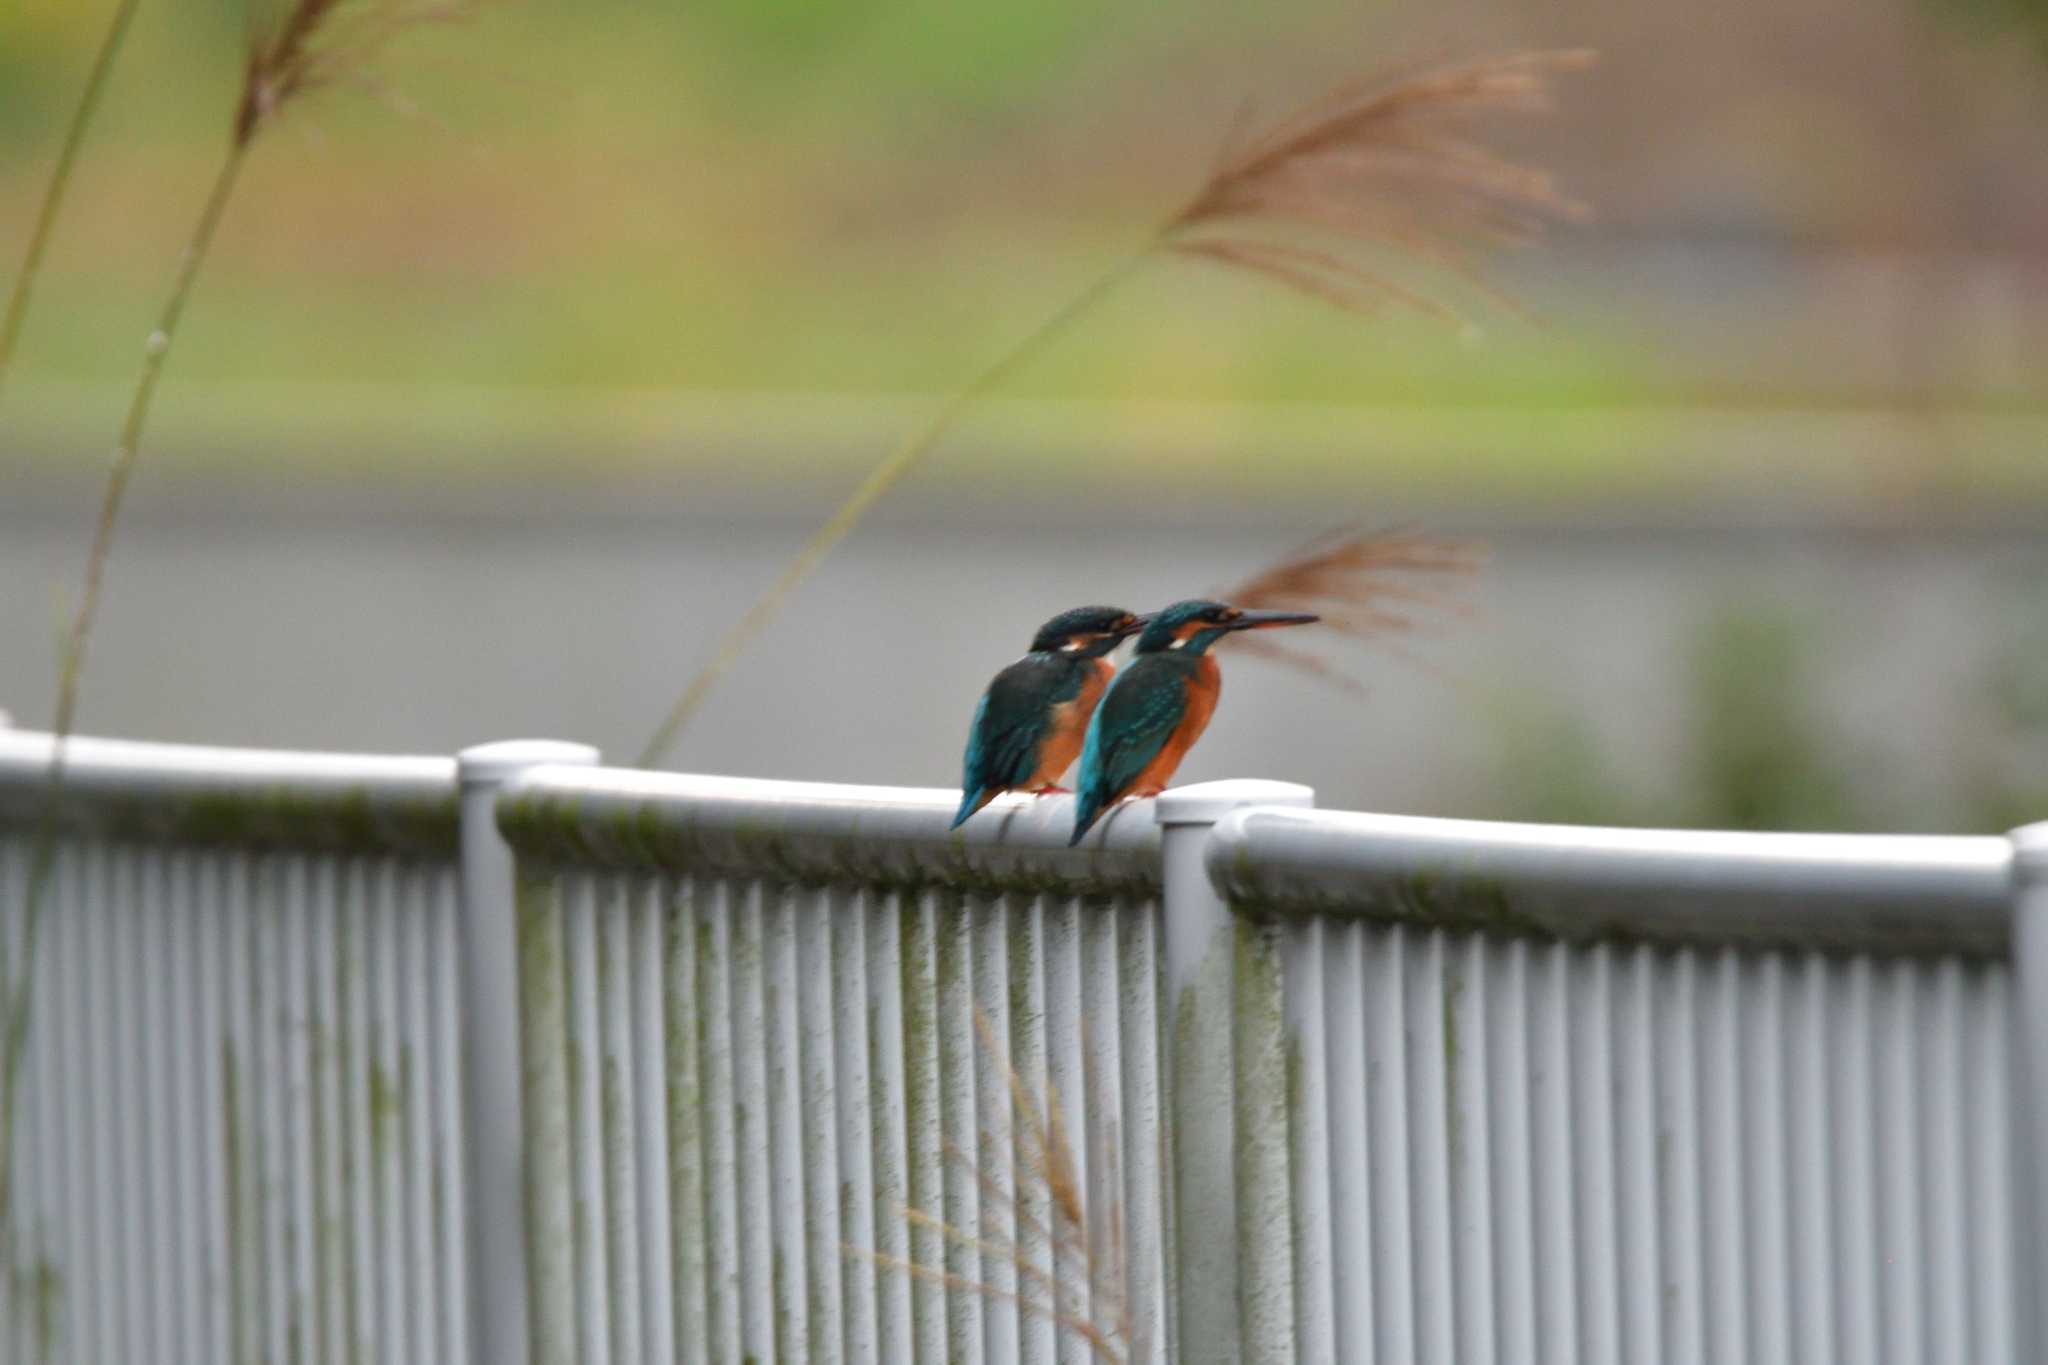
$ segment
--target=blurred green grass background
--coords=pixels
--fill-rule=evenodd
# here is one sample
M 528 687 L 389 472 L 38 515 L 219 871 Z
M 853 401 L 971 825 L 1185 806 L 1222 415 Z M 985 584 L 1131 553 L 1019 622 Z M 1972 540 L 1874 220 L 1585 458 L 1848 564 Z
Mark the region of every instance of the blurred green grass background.
M 1333 480 L 1485 498 L 1650 498 L 1684 491 L 1813 489 L 1818 498 L 1886 496 L 1907 463 L 1906 485 L 1992 500 L 2045 491 L 2036 453 L 2048 431 L 2048 373 L 2022 360 L 2048 333 L 2036 305 L 1999 313 L 1990 349 L 1905 342 L 1930 296 L 1944 335 L 1971 334 L 2002 272 L 2036 283 L 2044 169 L 1956 209 L 1948 188 L 1984 177 L 2042 101 L 2039 73 L 1999 23 L 1939 23 L 1907 0 L 1886 13 L 1922 25 L 1901 35 L 1866 17 L 1846 50 L 1794 75 L 1777 60 L 1793 19 L 1745 0 L 1713 31 L 1679 35 L 1676 5 L 1623 15 L 1558 0 L 1537 9 L 1423 11 L 1299 0 L 1253 10 L 1213 0 L 1162 8 L 1057 0 L 643 3 L 489 4 L 471 22 L 410 37 L 364 90 L 337 89 L 300 111 L 257 154 L 204 281 L 157 417 L 157 443 L 172 463 L 466 474 L 621 462 L 729 466 L 728 476 L 852 473 L 914 417 L 917 401 L 968 376 L 1132 243 L 1197 181 L 1245 100 L 1270 113 L 1356 71 L 1531 42 L 1600 45 L 1606 66 L 1566 85 L 1564 111 L 1506 137 L 1600 204 L 1601 223 L 1501 263 L 1533 322 L 1463 297 L 1483 336 L 1400 315 L 1365 324 L 1193 262 L 1155 262 L 950 442 L 1030 453 L 1036 479 L 1147 478 L 1164 462 L 1197 478 L 1254 458 L 1272 483 L 1308 489 Z M 227 123 L 241 38 L 234 11 L 145 3 L 67 208 L 6 407 L 5 459 L 48 465 L 102 447 Z M 106 7 L 63 0 L 23 0 L 0 15 L 0 251 L 13 258 Z M 1890 68 L 1932 64 L 1926 80 L 1970 94 L 1928 178 L 1904 194 Z M 1832 0 L 1807 0 L 1794 16 L 1818 34 L 1849 12 Z M 746 433 L 770 432 L 776 467 L 732 458 Z M 957 459 L 933 477 L 981 477 Z

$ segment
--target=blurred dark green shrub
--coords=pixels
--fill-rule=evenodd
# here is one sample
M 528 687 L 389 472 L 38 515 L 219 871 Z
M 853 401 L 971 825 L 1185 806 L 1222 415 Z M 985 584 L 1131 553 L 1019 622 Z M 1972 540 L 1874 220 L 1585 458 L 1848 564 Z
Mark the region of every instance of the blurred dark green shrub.
M 1730 603 L 1711 611 L 1687 651 L 1688 701 L 1684 718 L 1687 753 L 1687 818 L 1705 827 L 1756 830 L 1846 830 L 1864 827 L 1834 732 L 1817 694 L 1813 670 L 1815 633 L 1810 624 L 1787 610 L 1767 604 Z

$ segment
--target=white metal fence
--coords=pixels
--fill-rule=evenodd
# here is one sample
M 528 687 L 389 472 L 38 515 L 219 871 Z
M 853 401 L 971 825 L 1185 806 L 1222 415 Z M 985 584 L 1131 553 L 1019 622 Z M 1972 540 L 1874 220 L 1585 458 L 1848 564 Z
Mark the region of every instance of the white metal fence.
M 1314 812 L 1305 789 L 1256 782 L 1197 785 L 1121 811 L 1078 850 L 1064 847 L 1065 802 L 1015 802 L 948 833 L 954 794 L 605 771 L 578 745 L 490 745 L 455 760 L 276 754 L 75 741 L 55 822 L 56 875 L 36 935 L 0 1272 L 0 1359 L 32 1362 L 566 1362 L 1095 1359 L 1427 1362 L 2016 1361 L 2036 1358 L 2036 1216 L 2048 1021 L 2048 838 L 1894 838 L 1581 830 Z M 48 739 L 0 730 L 0 916 L 10 994 L 23 981 L 25 877 L 48 810 Z
M 1210 842 L 1209 865 L 1237 908 L 1266 925 L 1250 953 L 1286 1011 L 1296 1347 L 1303 1359 L 1543 1362 L 2015 1361 L 2018 1316 L 2008 939 L 2010 843 L 2001 838 L 1887 838 L 1579 830 L 1262 810 L 1232 817 Z
M 450 760 L 271 754 L 77 740 L 55 824 L 53 877 L 36 922 L 33 970 L 25 979 L 26 886 L 43 808 L 49 748 L 41 737 L 0 732 L 0 920 L 11 1001 L 27 982 L 25 1048 L 6 1130 L 11 1139 L 0 1355 L 11 1362 L 115 1362 L 464 1361 L 466 1266 L 458 1210 L 464 1206 L 457 1000 L 454 763 Z

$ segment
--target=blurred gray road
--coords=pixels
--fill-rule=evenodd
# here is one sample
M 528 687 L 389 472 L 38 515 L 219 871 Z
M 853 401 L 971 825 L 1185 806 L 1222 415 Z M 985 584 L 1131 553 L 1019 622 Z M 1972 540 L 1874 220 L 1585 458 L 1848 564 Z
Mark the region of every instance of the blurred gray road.
M 83 732 L 172 740 L 441 753 L 479 740 L 534 735 L 590 741 L 629 762 L 696 663 L 814 523 L 814 512 L 551 489 L 476 498 L 335 491 L 216 496 L 164 490 L 138 500 L 118 552 L 82 709 Z M 1226 659 L 1225 702 L 1183 777 L 1270 776 L 1314 784 L 1324 805 L 1498 815 L 1503 726 L 1558 706 L 1582 715 L 1633 782 L 1667 783 L 1678 755 L 1684 653 L 1703 615 L 1729 600 L 1788 602 L 1811 622 L 1825 659 L 1826 706 L 1884 782 L 1881 804 L 1904 824 L 1941 795 L 1938 756 L 1972 725 L 1983 655 L 2017 589 L 2048 566 L 2048 537 L 2019 529 L 1891 533 L 1815 527 L 1720 529 L 1509 524 L 1498 517 L 1423 512 L 1431 531 L 1487 539 L 1493 560 L 1470 594 L 1478 615 L 1403 643 L 1427 668 L 1375 650 L 1346 654 L 1373 690 L 1364 701 L 1257 659 Z M 1214 510 L 1210 527 L 1158 524 L 1097 507 L 1098 524 L 1043 529 L 1036 513 L 902 502 L 851 538 L 721 688 L 673 756 L 673 766 L 751 776 L 952 784 L 964 727 L 979 688 L 1053 611 L 1092 600 L 1148 608 L 1228 582 L 1348 513 L 1342 508 Z M 7 499 L 0 510 L 0 703 L 23 727 L 44 725 L 51 704 L 56 601 L 74 591 L 90 506 L 82 487 Z

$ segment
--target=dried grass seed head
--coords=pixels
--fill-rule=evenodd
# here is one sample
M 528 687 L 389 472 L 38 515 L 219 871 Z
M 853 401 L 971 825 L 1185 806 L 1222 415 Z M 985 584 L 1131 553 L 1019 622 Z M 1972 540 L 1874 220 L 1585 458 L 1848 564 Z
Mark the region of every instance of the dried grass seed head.
M 1247 270 L 1357 313 L 1394 302 L 1431 315 L 1456 317 L 1449 305 L 1397 281 L 1372 262 L 1273 236 L 1276 232 L 1317 233 L 1352 251 L 1369 247 L 1404 254 L 1448 272 L 1504 303 L 1477 274 L 1475 251 L 1527 241 L 1555 219 L 1582 219 L 1587 209 L 1561 190 L 1549 172 L 1497 155 L 1474 136 L 1472 126 L 1486 115 L 1539 113 L 1551 107 L 1551 77 L 1590 64 L 1593 55 L 1583 51 L 1520 52 L 1433 69 L 1389 84 L 1352 83 L 1305 107 L 1241 147 L 1229 148 L 1199 192 L 1164 230 L 1166 248 Z
M 1215 594 L 1221 599 L 1252 608 L 1314 612 L 1327 628 L 1358 642 L 1385 643 L 1389 637 L 1408 634 L 1446 616 L 1467 616 L 1472 609 L 1459 595 L 1486 559 L 1484 547 L 1476 542 L 1435 538 L 1404 528 L 1369 533 L 1347 528 L 1316 538 L 1248 578 Z M 1362 693 L 1365 688 L 1326 659 L 1297 644 L 1267 638 L 1273 633 L 1243 632 L 1219 646 L 1267 657 L 1350 691 Z
M 242 92 L 233 129 L 236 144 L 245 144 L 296 98 L 347 81 L 370 79 L 370 69 L 394 39 L 409 30 L 459 21 L 472 15 L 482 0 L 250 0 Z

